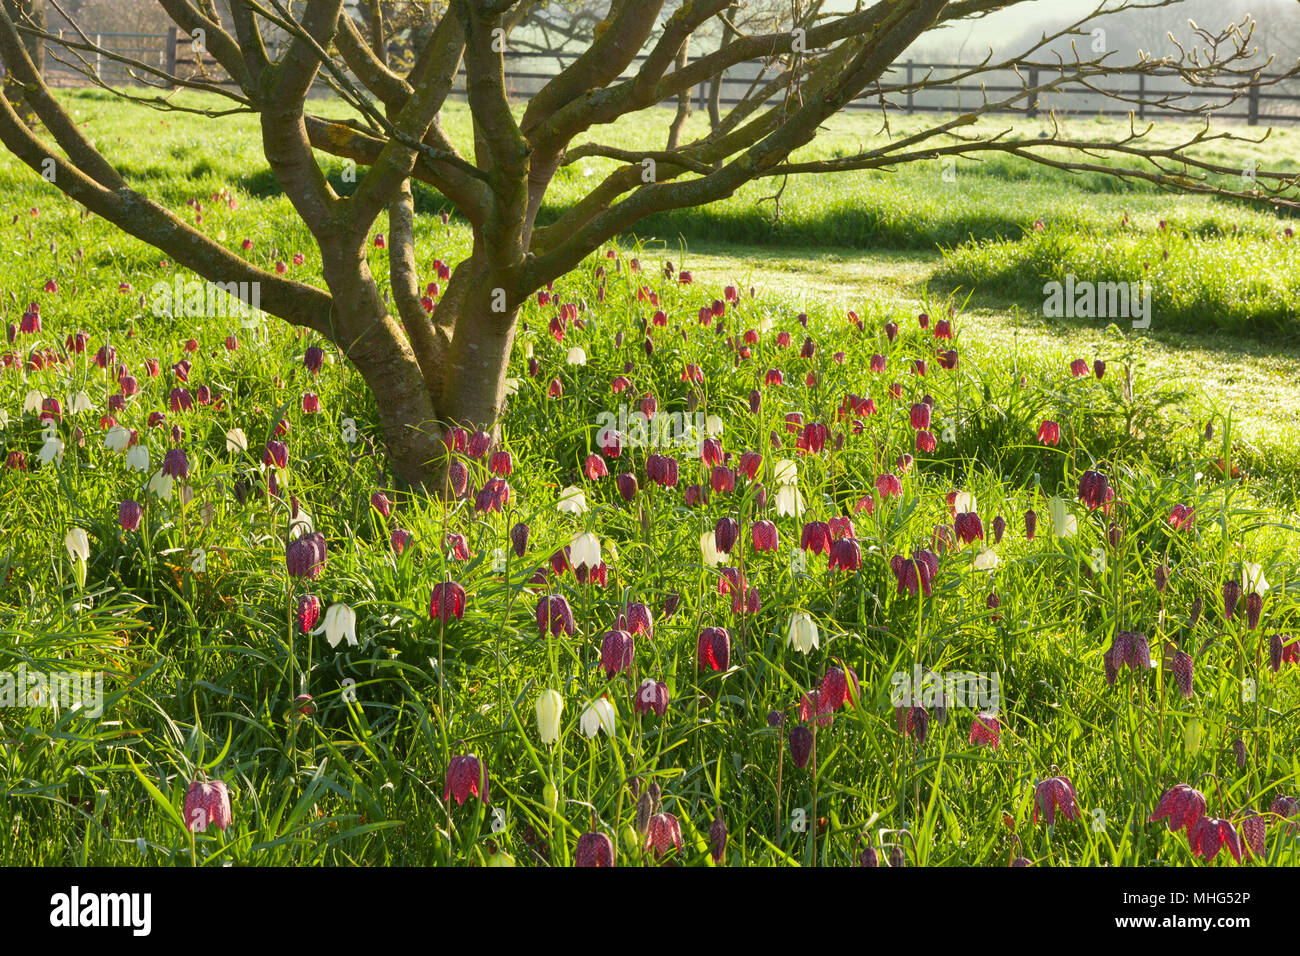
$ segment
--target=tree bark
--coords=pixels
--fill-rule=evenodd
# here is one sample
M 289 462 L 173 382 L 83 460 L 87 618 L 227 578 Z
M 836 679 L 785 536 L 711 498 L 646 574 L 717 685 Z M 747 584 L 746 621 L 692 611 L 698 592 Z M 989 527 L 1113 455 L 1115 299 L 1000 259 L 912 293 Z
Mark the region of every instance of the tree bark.
M 679 94 L 675 116 L 670 125 L 666 149 L 670 151 L 676 150 L 680 144 L 681 133 L 691 111 L 690 105 L 692 90 L 688 88 Z M 689 38 L 683 41 L 676 60 L 678 70 L 685 69 L 689 61 Z
M 725 68 L 717 73 L 711 80 L 708 101 L 708 109 L 710 120 L 710 128 L 716 130 L 722 123 L 721 98 Z M 739 11 L 739 4 L 732 4 L 726 12 L 726 17 L 723 22 L 723 31 L 720 42 L 719 49 L 725 49 L 735 37 L 734 21 Z
M 334 313 L 331 317 L 331 337 L 363 377 L 375 399 L 392 467 L 398 478 L 412 486 L 436 487 L 446 459 L 438 417 L 414 352 L 386 308 L 363 253 L 328 250 L 323 264 L 326 282 L 333 296 Z
M 447 367 L 444 371 L 443 407 L 440 411 L 443 422 L 474 430 L 481 429 L 496 435 L 505 397 L 505 386 L 519 311 L 518 305 L 508 306 L 505 312 L 493 312 L 495 290 L 485 281 L 467 282 L 463 295 L 456 304 L 457 311 Z M 451 303 L 445 300 L 439 304 L 437 320 L 441 323 L 452 319 L 445 311 Z
M 45 0 L 0 0 L 9 16 L 15 24 L 25 24 L 42 31 L 46 30 Z M 4 84 L 5 95 L 15 106 L 15 110 L 23 121 L 30 127 L 35 127 L 37 120 L 35 112 L 14 80 L 12 67 L 7 66 Z M 22 42 L 38 72 L 44 75 L 45 41 L 41 38 L 23 34 Z

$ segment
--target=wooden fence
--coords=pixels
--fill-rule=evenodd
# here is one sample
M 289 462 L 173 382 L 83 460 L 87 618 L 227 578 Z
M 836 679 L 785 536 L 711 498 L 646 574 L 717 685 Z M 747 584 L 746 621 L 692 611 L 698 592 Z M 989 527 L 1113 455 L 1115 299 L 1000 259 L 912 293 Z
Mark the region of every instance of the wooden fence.
M 1228 92 L 1183 86 L 1174 71 L 1127 78 L 1128 86 L 1108 86 L 1101 92 L 1076 83 L 1065 82 L 1060 89 L 1043 93 L 1034 103 L 1023 96 L 999 111 L 1036 117 L 1050 111 L 1073 116 L 1125 116 L 1134 111 L 1139 119 L 1179 117 L 1187 114 L 1144 101 L 1179 94 L 1179 105 L 1195 108 L 1222 103 L 1215 117 L 1252 124 L 1300 122 L 1300 83 L 1292 81 L 1276 86 L 1252 85 L 1247 94 L 1228 104 Z M 908 62 L 896 64 L 882 77 L 881 86 L 913 87 L 927 78 L 937 85 L 885 93 L 890 109 L 904 113 L 946 113 L 973 110 L 985 101 L 1007 100 L 1027 87 L 1050 81 L 1056 70 L 1035 69 L 991 71 L 974 77 L 944 82 L 976 68 L 974 64 Z M 174 28 L 167 34 L 94 34 L 92 40 L 112 53 L 144 62 L 181 78 L 199 77 L 217 84 L 229 79 L 207 51 Z M 115 87 L 140 82 L 139 72 L 107 55 L 66 50 L 52 43 L 47 46 L 46 75 L 52 86 L 84 86 L 92 82 L 83 74 L 88 68 L 104 83 Z M 508 51 L 506 80 L 512 97 L 525 98 L 538 90 L 577 54 L 537 54 Z M 734 105 L 749 93 L 761 65 L 754 61 L 733 67 L 724 77 L 718 101 L 723 108 Z M 848 109 L 880 110 L 882 94 L 869 90 L 849 104 Z M 691 100 L 695 109 L 706 109 L 710 88 L 703 84 L 692 91 Z M 405 51 L 395 45 L 391 54 L 398 62 Z M 1130 104 L 1112 98 L 1114 94 L 1138 101 Z M 463 95 L 463 72 L 454 92 Z M 271 43 L 268 52 L 275 59 L 279 48 Z

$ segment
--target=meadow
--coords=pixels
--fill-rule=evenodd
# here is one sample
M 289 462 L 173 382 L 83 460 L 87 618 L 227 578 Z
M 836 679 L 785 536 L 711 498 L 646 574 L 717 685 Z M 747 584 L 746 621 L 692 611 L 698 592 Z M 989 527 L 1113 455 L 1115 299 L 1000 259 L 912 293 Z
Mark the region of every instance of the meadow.
M 0 864 L 181 865 L 1293 865 L 1300 861 L 1300 640 L 1300 285 L 1294 217 L 1006 159 L 907 168 L 806 179 L 750 187 L 720 205 L 655 218 L 529 303 L 518 338 L 500 447 L 453 434 L 450 496 L 396 488 L 364 383 L 328 345 L 266 316 L 159 316 L 155 284 L 194 279 L 77 208 L 6 154 L 0 156 L 0 287 L 10 337 L 1 378 L 0 673 L 103 673 L 103 714 L 41 701 L 0 706 Z M 66 95 L 88 132 L 134 183 L 252 261 L 319 283 L 320 261 L 260 157 L 253 121 L 156 112 L 84 92 Z M 1043 284 L 1069 273 L 1094 281 L 1153 282 L 1152 326 L 1043 316 Z M 435 308 L 441 272 L 468 253 L 469 233 L 430 190 L 417 189 L 419 265 Z M 1295 169 L 1300 130 L 1279 130 L 1260 145 L 1210 144 L 1222 163 Z M 839 117 L 809 154 L 843 155 L 882 134 L 879 117 Z M 564 168 L 540 220 L 552 220 L 605 165 L 592 159 Z M 662 131 L 628 124 L 605 141 L 657 145 Z M 1111 136 L 1123 125 L 1076 117 L 1077 132 Z M 464 143 L 469 113 L 453 106 L 446 125 Z M 380 233 L 369 249 L 374 274 L 387 276 Z M 337 189 L 349 189 L 341 163 L 321 157 Z M 1171 143 L 1190 128 L 1167 123 L 1153 135 Z

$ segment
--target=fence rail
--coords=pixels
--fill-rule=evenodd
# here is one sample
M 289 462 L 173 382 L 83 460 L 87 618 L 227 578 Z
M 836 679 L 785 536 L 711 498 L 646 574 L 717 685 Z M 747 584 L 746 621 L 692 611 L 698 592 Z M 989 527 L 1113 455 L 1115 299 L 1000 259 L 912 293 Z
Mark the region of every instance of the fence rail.
M 1188 113 L 1151 101 L 1175 95 L 1187 109 L 1220 104 L 1216 117 L 1249 124 L 1300 122 L 1300 84 L 1293 80 L 1278 86 L 1252 85 L 1244 96 L 1182 85 L 1172 70 L 1137 76 L 1137 86 L 1098 90 L 1070 80 L 1030 102 L 1025 91 L 1049 80 L 1060 71 L 1038 68 L 996 70 L 980 73 L 983 82 L 945 82 L 945 77 L 957 77 L 977 68 L 977 64 L 907 62 L 889 68 L 878 87 L 868 90 L 847 105 L 852 110 L 889 110 L 906 114 L 968 111 L 982 106 L 985 97 L 1013 101 L 993 111 L 1035 117 L 1052 110 L 1062 115 L 1127 116 L 1134 112 L 1139 119 L 1185 117 Z M 167 34 L 93 34 L 95 44 L 116 55 L 135 60 L 182 79 L 200 78 L 215 85 L 230 81 L 211 55 L 174 29 Z M 75 51 L 52 43 L 47 46 L 46 77 L 53 86 L 85 86 L 93 82 L 83 74 L 89 70 L 102 83 L 115 86 L 159 80 L 106 55 Z M 532 95 L 578 53 L 507 51 L 507 90 L 516 99 Z M 722 79 L 718 102 L 721 107 L 736 106 L 756 87 L 755 78 L 765 75 L 761 63 L 753 60 L 730 69 Z M 689 92 L 694 109 L 707 109 L 711 87 L 704 83 Z M 409 50 L 395 43 L 389 52 L 395 63 L 410 55 Z M 452 93 L 464 96 L 464 73 L 462 69 Z M 276 59 L 280 51 L 274 44 L 267 52 Z M 1262 75 L 1264 81 L 1276 79 L 1276 75 Z M 923 85 L 927 78 L 941 86 Z M 1133 100 L 1128 106 L 1114 97 Z

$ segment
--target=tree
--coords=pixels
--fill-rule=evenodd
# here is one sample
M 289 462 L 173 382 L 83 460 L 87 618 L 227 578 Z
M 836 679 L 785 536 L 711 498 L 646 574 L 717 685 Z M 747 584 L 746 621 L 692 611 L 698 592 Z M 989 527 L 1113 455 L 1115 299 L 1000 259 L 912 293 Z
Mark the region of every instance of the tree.
M 823 0 L 792 0 L 790 30 L 735 34 L 684 65 L 679 54 L 692 36 L 717 27 L 735 0 L 689 0 L 668 13 L 666 0 L 612 0 L 582 52 L 515 111 L 506 93 L 505 58 L 511 31 L 545 3 L 522 0 L 457 0 L 428 6 L 429 28 L 408 31 L 417 47 L 407 70 L 385 66 L 384 28 L 366 2 L 345 9 L 344 0 L 307 0 L 293 9 L 278 0 L 230 0 L 226 18 L 207 0 L 158 0 L 185 35 L 202 29 L 207 49 L 234 82 L 226 88 L 200 78 L 169 77 L 153 64 L 130 63 L 142 79 L 218 92 L 259 117 L 268 167 L 321 249 L 325 289 L 266 273 L 134 190 L 87 139 L 44 85 L 23 44 L 36 36 L 81 53 L 98 50 L 86 37 L 55 37 L 0 10 L 0 52 L 45 128 L 41 135 L 20 122 L 8 93 L 0 101 L 0 142 L 36 171 L 53 158 L 56 186 L 73 199 L 212 282 L 260 282 L 262 309 L 334 341 L 374 392 L 393 469 L 409 482 L 437 482 L 446 457 L 440 438 L 450 424 L 491 430 L 498 422 L 520 303 L 650 214 L 717 201 L 759 178 L 840 170 L 890 168 L 906 162 L 999 152 L 1065 168 L 1095 169 L 1175 188 L 1294 206 L 1287 174 L 1259 170 L 1252 189 L 1215 183 L 1240 172 L 1200 157 L 1199 147 L 1236 134 L 1201 129 L 1177 147 L 1148 145 L 1141 127 L 1111 141 L 1077 141 L 1059 132 L 1035 138 L 972 131 L 977 119 L 998 109 L 1023 108 L 1045 93 L 1072 82 L 1096 86 L 1175 69 L 1185 89 L 1157 97 L 1158 108 L 1195 114 L 1231 103 L 1262 81 L 1249 65 L 1250 22 L 1196 34 L 1202 45 L 1173 58 L 1116 64 L 1108 54 L 1036 60 L 1057 39 L 1089 36 L 1082 26 L 1103 10 L 1029 44 L 1012 59 L 903 83 L 889 68 L 917 39 L 948 25 L 1019 5 L 1017 0 L 890 0 L 829 13 Z M 829 118 L 866 92 L 886 107 L 912 91 L 977 81 L 982 72 L 1013 69 L 1038 76 L 1047 77 L 917 132 L 847 156 L 821 160 L 791 158 Z M 750 88 L 709 133 L 660 152 L 633 152 L 591 138 L 592 130 L 665 103 L 746 62 L 757 64 Z M 413 180 L 432 185 L 473 228 L 473 253 L 456 267 L 432 317 L 422 309 L 415 266 Z M 560 167 L 593 155 L 620 165 L 552 224 L 536 226 L 543 197 Z M 472 156 L 462 155 L 447 138 L 438 118 L 462 66 L 475 129 Z M 386 208 L 395 315 L 390 313 L 364 254 L 373 226 Z M 337 195 L 313 156 L 314 148 L 366 167 L 351 195 Z M 355 108 L 360 119 L 340 122 L 311 114 L 308 94 L 319 82 L 331 86 Z M 288 39 L 275 62 L 267 54 L 268 30 Z M 1154 0 L 1118 9 L 1160 9 L 1178 0 Z M 1207 87 L 1229 92 L 1205 105 L 1196 94 Z M 1122 102 L 1136 103 L 1133 94 L 1111 91 Z
M 26 25 L 36 31 L 25 36 L 23 42 L 26 53 L 39 70 L 44 70 L 45 44 L 40 35 L 47 29 L 44 0 L 0 0 L 0 9 L 5 17 Z M 35 114 L 23 98 L 21 89 L 15 82 L 11 70 L 6 66 L 3 96 L 22 105 L 17 106 L 24 121 L 30 125 L 35 122 Z M 0 63 L 7 63 L 9 56 L 0 52 Z

